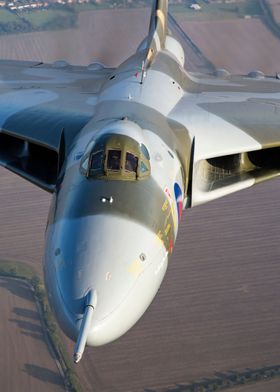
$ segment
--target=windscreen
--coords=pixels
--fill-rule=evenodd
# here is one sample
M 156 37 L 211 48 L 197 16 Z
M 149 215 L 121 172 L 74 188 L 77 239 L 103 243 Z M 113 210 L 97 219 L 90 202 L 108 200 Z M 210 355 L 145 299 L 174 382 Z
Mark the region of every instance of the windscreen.
M 110 170 L 116 171 L 120 170 L 121 166 L 121 151 L 119 150 L 109 150 L 108 152 L 107 169 Z
M 131 172 L 135 172 L 136 174 L 138 163 L 138 158 L 133 154 L 128 152 L 126 153 L 125 170 Z
M 91 169 L 94 170 L 101 170 L 103 165 L 103 155 L 104 155 L 103 151 L 98 151 L 92 155 L 91 165 Z

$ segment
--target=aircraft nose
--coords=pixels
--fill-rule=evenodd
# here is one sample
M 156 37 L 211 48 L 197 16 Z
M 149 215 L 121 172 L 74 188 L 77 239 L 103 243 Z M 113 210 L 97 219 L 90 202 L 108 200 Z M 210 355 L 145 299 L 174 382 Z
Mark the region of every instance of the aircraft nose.
M 97 294 L 97 304 L 94 310 L 87 339 L 87 344 L 96 346 L 110 342 L 125 333 L 142 315 L 152 300 L 157 291 L 162 280 L 167 266 L 167 253 L 163 244 L 152 230 L 136 222 L 126 218 L 107 215 L 98 215 L 65 222 L 55 229 L 61 232 L 55 237 L 60 239 L 60 243 L 55 245 L 55 265 L 58 290 L 68 314 L 68 319 L 71 326 L 71 336 L 76 338 L 81 325 L 85 310 L 85 299 L 90 290 L 95 290 Z

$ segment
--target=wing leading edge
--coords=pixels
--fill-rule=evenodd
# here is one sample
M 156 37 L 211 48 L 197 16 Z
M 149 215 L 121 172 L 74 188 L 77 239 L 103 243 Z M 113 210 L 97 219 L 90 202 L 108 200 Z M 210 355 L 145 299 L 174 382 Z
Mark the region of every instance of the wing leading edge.
M 38 186 L 48 191 L 53 192 L 63 160 L 74 138 L 93 116 L 96 97 L 101 87 L 113 70 L 104 68 L 91 70 L 91 67 L 70 66 L 63 63 L 56 63 L 52 65 L 30 62 L 0 61 L 0 164 Z

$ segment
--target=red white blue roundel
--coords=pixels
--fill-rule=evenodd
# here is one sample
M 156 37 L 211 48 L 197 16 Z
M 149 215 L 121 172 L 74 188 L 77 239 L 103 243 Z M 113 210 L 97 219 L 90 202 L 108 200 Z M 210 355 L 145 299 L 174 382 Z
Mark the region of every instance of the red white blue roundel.
M 176 200 L 178 216 L 178 220 L 181 220 L 183 208 L 183 201 L 182 192 L 180 187 L 176 182 L 174 185 L 174 191 Z

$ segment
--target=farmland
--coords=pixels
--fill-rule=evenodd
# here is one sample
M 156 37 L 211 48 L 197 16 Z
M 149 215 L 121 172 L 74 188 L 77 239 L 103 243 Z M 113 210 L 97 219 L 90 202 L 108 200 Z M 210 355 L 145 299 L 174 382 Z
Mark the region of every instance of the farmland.
M 262 10 L 257 0 L 248 0 L 242 1 L 229 2 L 225 2 L 209 3 L 207 4 L 203 1 L 196 2 L 201 5 L 201 11 L 196 11 L 191 9 L 184 4 L 180 5 L 171 5 L 170 8 L 171 12 L 180 20 L 182 19 L 193 20 L 218 20 L 237 19 L 247 17 L 257 17 L 262 15 Z
M 1 370 L 1 389 L 7 391 L 46 391 L 64 391 L 64 382 L 47 347 L 37 311 L 33 295 L 28 285 L 21 281 L 0 277 L 1 318 L 0 331 L 2 337 L 0 362 Z
M 77 15 L 75 11 L 71 9 L 53 9 L 33 10 L 29 12 L 25 12 L 21 13 L 12 12 L 6 9 L 0 9 L 0 35 L 14 33 L 21 33 L 30 31 L 47 30 L 53 30 L 57 29 L 75 27 L 77 19 Z
M 8 35 L 0 37 L 0 58 L 33 60 L 47 62 L 52 62 L 60 58 L 62 58 L 74 64 L 88 64 L 97 59 L 107 65 L 115 66 L 125 59 L 128 54 L 132 54 L 141 41 L 144 37 L 148 28 L 149 16 L 149 9 L 137 10 L 120 10 L 116 9 L 110 11 L 102 10 L 97 13 L 93 11 L 79 14 L 79 29 L 69 29 L 58 31 L 49 31 L 43 32 Z M 108 29 L 104 29 L 104 26 L 112 26 Z M 128 28 L 131 33 L 127 34 Z
M 44 238 L 44 231 L 48 208 L 50 199 L 49 195 L 22 180 L 1 168 L 0 171 L 1 184 L 0 197 L 0 205 L 5 207 L 0 209 L 1 232 L 0 239 L 0 259 L 9 259 L 26 261 L 35 268 L 37 272 L 41 273 L 42 269 L 41 263 Z
M 206 57 L 218 68 L 225 68 L 231 72 L 245 74 L 253 69 L 257 69 L 261 70 L 265 73 L 274 75 L 279 70 L 280 58 L 280 40 L 275 37 L 258 19 L 245 20 L 241 20 L 215 21 L 216 22 L 204 21 L 195 21 L 189 22 L 181 20 L 180 24 L 183 29 L 201 50 Z
M 102 392 L 120 391 L 167 390 L 175 387 L 177 383 L 188 383 L 207 378 L 213 378 L 216 374 L 278 364 L 280 351 L 279 333 L 280 325 L 279 307 L 280 299 L 278 294 L 280 281 L 279 249 L 279 179 L 200 207 L 184 212 L 180 233 L 165 281 L 158 295 L 146 314 L 128 334 L 108 346 L 87 349 L 82 362 L 77 368 L 85 391 Z M 111 10 L 92 13 L 80 14 L 80 28 L 51 32 L 40 32 L 0 37 L 0 54 L 2 58 L 25 58 L 51 62 L 58 58 L 65 58 L 74 63 L 87 64 L 96 57 L 109 64 L 116 65 L 134 50 L 147 31 L 149 10 Z M 27 261 L 41 273 L 41 259 L 43 250 L 44 230 L 50 196 L 1 168 L 0 173 L 0 257 Z M 225 66 L 236 72 L 244 72 L 257 67 L 270 74 L 278 63 L 279 41 L 273 41 L 270 34 L 258 20 L 229 20 L 229 28 L 226 23 L 192 22 L 182 26 L 194 40 L 217 66 Z M 261 391 L 274 392 L 279 390 L 279 378 L 266 383 L 234 389 L 238 392 Z M 8 304 L 4 319 L 15 319 L 14 307 L 24 306 L 12 304 L 14 296 L 9 299 L 3 296 Z M 37 349 L 32 348 L 33 364 L 40 367 Z M 19 367 L 24 368 L 25 359 L 19 356 Z M 247 34 L 250 38 L 245 47 L 241 46 Z M 66 339 L 70 354 L 74 344 Z M 14 358 L 10 354 L 8 362 L 11 368 Z M 264 34 L 263 44 L 257 47 L 257 43 Z M 234 52 L 233 34 L 238 43 Z M 5 379 L 6 373 L 0 370 L 1 379 Z M 11 330 L 11 342 L 16 331 Z M 221 29 L 215 32 L 216 24 Z M 258 58 L 264 61 L 256 64 Z M 106 28 L 114 23 L 112 29 Z
M 23 19 L 30 25 L 30 29 L 34 31 L 39 30 L 48 30 L 59 29 L 59 30 L 75 26 L 77 18 L 74 12 L 65 11 L 63 9 L 59 10 L 51 10 L 33 11 L 24 15 Z
M 7 34 L 47 30 L 52 31 L 80 27 L 79 20 L 80 13 L 94 11 L 98 14 L 100 10 L 111 8 L 126 10 L 130 11 L 137 8 L 149 5 L 149 1 L 132 1 L 128 3 L 120 1 L 113 2 L 107 1 L 98 3 L 94 2 L 87 3 L 64 4 L 45 3 L 46 7 L 41 8 L 20 10 L 15 11 L 8 8 L 0 8 L 0 34 Z M 170 5 L 170 9 L 173 14 L 180 19 L 195 20 L 218 20 L 257 17 L 262 15 L 262 9 L 257 0 L 242 0 L 231 3 L 206 3 L 202 1 L 198 1 L 202 5 L 201 11 L 197 12 L 189 8 L 187 4 L 174 3 Z M 273 4 L 273 10 L 275 9 L 277 14 L 277 6 Z M 21 3 L 17 4 L 22 7 Z

